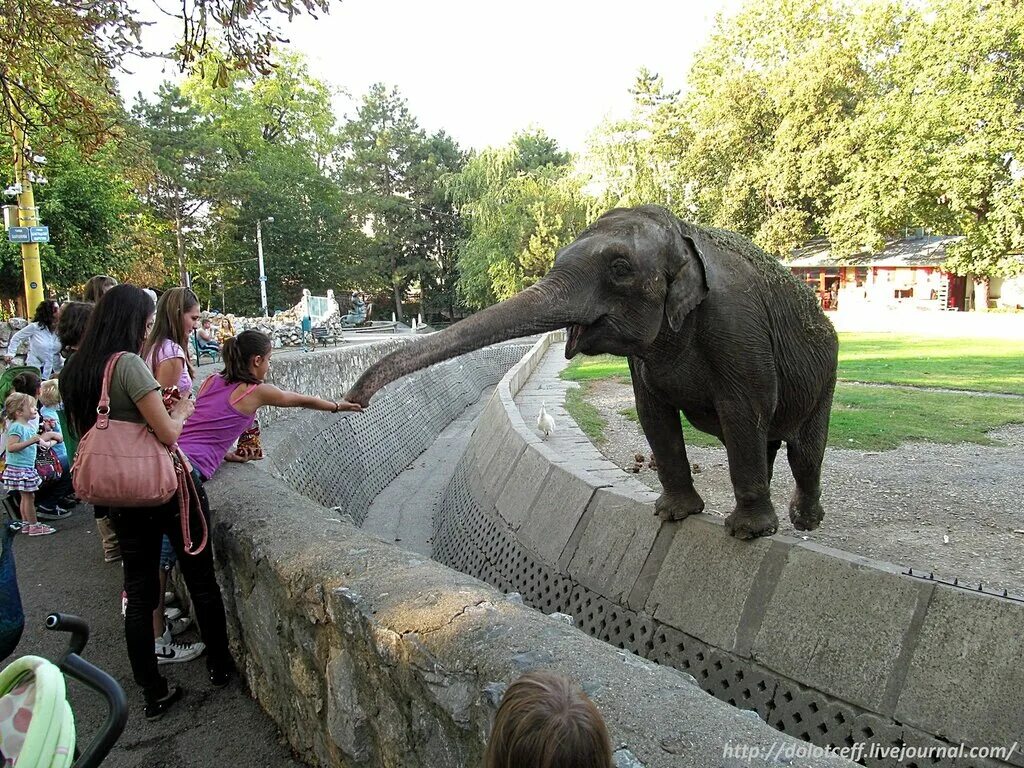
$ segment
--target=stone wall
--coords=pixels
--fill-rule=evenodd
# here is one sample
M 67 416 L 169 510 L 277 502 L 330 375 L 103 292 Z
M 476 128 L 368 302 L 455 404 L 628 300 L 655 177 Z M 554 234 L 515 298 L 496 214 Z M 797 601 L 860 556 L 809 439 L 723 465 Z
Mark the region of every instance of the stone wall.
M 556 336 L 548 336 L 499 383 L 449 487 L 434 529 L 434 558 L 506 591 L 516 591 L 539 610 L 571 615 L 578 628 L 623 650 L 693 674 L 703 689 L 740 708 L 753 710 L 777 729 L 819 745 L 866 744 L 944 747 L 963 742 L 977 747 L 1008 746 L 1021 739 L 1024 707 L 1024 667 L 1021 663 L 1020 638 L 1024 636 L 1024 602 L 975 593 L 903 574 L 897 567 L 781 536 L 746 543 L 729 538 L 720 522 L 704 516 L 663 524 L 653 513 L 654 494 L 624 473 L 617 483 L 586 469 L 587 460 L 567 460 L 553 451 L 525 425 L 513 398 Z M 957 766 L 982 765 L 984 761 L 961 758 Z M 1018 766 L 1024 763 L 1019 750 L 1011 758 Z
M 643 766 L 840 763 L 833 757 L 792 758 L 805 740 L 818 745 L 1007 746 L 1020 737 L 1024 690 L 1019 651 L 1024 605 L 905 576 L 896 568 L 779 536 L 755 542 L 735 542 L 710 518 L 662 525 L 652 514 L 653 494 L 628 476 L 614 483 L 561 458 L 528 429 L 512 399 L 554 339 L 548 335 L 501 378 L 442 503 L 434 534 L 435 558 L 466 572 L 456 572 L 368 536 L 352 525 L 380 485 L 399 473 L 461 407 L 523 351 L 521 345 L 436 367 L 394 384 L 364 415 L 297 414 L 267 431 L 277 441 L 266 464 L 279 478 L 250 466 L 227 466 L 208 487 L 215 509 L 214 533 L 237 651 L 252 690 L 302 756 L 315 765 L 475 766 L 479 764 L 490 718 L 505 686 L 526 668 L 556 668 L 582 681 L 608 720 L 623 765 Z M 279 385 L 338 398 L 368 364 L 403 341 L 287 358 L 274 363 Z M 727 746 L 746 745 L 762 750 L 753 760 L 723 758 Z M 906 763 L 984 767 L 988 762 L 966 758 Z M 281 478 L 326 503 L 322 506 L 286 486 Z M 395 453 L 394 461 L 381 458 L 382 445 Z M 892 765 L 893 760 L 869 759 L 868 765 Z
M 606 719 L 617 754 L 617 765 L 649 768 L 794 765 L 841 766 L 850 764 L 833 756 L 794 758 L 806 746 L 769 728 L 752 713 L 737 710 L 701 691 L 688 674 L 650 662 L 587 636 L 559 617 L 543 615 L 480 581 L 376 539 L 252 465 L 228 465 L 207 486 L 214 512 L 213 538 L 235 654 L 254 696 L 276 722 L 298 755 L 313 766 L 400 766 L 404 768 L 474 768 L 480 765 L 493 714 L 508 683 L 534 667 L 557 670 L 581 682 Z M 759 753 L 750 759 L 722 757 L 737 744 Z
M 447 363 L 389 386 L 365 414 L 325 416 L 294 411 L 266 431 L 274 447 L 264 465 L 226 465 L 207 486 L 214 512 L 213 537 L 236 657 L 255 697 L 274 718 L 297 753 L 314 766 L 389 766 L 447 768 L 479 765 L 492 719 L 505 687 L 527 669 L 555 669 L 578 679 L 603 712 L 616 747 L 617 765 L 635 767 L 773 765 L 779 760 L 805 765 L 849 765 L 833 756 L 795 757 L 808 746 L 772 731 L 751 712 L 742 712 L 705 694 L 689 674 L 658 665 L 582 634 L 566 616 L 548 616 L 525 606 L 519 594 L 505 595 L 482 582 L 362 533 L 352 522 L 369 491 L 317 488 L 314 476 L 327 475 L 336 483 L 365 488 L 365 472 L 376 485 L 404 469 L 404 460 L 387 463 L 367 462 L 377 430 L 396 452 L 419 450 L 409 441 L 429 441 L 462 406 L 516 362 L 530 346 L 510 343 Z M 368 364 L 393 348 L 396 343 L 279 359 L 274 370 L 277 384 L 330 397 L 339 396 Z M 342 434 L 366 456 L 343 455 L 326 436 Z M 331 466 L 293 465 L 304 445 L 308 456 L 337 458 Z M 325 507 L 300 494 L 280 477 L 282 473 L 305 490 L 331 500 Z M 722 757 L 733 747 L 747 747 L 749 759 Z M 343 508 L 331 493 L 350 494 Z

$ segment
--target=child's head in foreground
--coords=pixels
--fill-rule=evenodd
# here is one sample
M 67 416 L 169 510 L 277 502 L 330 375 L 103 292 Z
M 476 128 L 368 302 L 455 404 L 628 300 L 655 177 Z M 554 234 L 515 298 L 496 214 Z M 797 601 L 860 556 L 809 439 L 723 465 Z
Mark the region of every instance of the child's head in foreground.
M 544 671 L 526 673 L 513 683 L 505 693 L 495 718 L 485 757 L 484 768 L 612 768 L 612 750 L 605 724 L 597 708 L 577 685 L 564 676 Z

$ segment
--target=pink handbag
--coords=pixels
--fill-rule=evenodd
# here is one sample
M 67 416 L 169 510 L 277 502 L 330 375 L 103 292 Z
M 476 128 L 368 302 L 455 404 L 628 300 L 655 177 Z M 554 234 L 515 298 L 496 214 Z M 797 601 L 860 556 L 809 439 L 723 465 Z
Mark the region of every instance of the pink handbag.
M 122 507 L 155 507 L 168 503 L 177 493 L 185 548 L 187 554 L 198 554 L 206 546 L 208 533 L 205 518 L 200 511 L 203 528 L 202 540 L 197 548 L 193 548 L 189 527 L 192 498 L 198 503 L 198 495 L 191 477 L 191 468 L 186 458 L 177 447 L 169 448 L 160 442 L 148 425 L 109 419 L 109 389 L 114 367 L 124 352 L 113 354 L 106 364 L 95 424 L 80 440 L 72 469 L 73 487 L 78 497 L 97 506 Z

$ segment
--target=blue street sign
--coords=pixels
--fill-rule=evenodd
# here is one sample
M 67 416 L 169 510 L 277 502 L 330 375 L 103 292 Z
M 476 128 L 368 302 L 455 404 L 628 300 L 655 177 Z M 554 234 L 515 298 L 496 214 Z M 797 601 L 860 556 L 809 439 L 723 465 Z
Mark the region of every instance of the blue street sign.
M 30 234 L 31 242 L 42 243 L 49 243 L 49 233 L 48 226 L 34 226 L 30 228 Z
M 26 227 L 9 227 L 8 232 L 9 242 L 14 243 L 27 243 L 31 242 L 30 232 L 30 228 Z

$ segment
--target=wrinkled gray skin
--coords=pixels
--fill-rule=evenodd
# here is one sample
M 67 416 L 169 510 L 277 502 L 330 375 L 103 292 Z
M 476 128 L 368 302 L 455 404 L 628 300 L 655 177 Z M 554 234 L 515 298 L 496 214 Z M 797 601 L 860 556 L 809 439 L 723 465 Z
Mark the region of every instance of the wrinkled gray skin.
M 837 336 L 809 290 L 775 260 L 738 235 L 682 222 L 658 206 L 610 210 L 557 255 L 554 267 L 542 280 L 510 299 L 388 355 L 366 371 L 346 397 L 365 406 L 380 386 L 427 366 L 499 341 L 565 327 L 569 330 L 565 355 L 609 353 L 628 357 L 639 419 L 655 456 L 663 492 L 656 504 L 657 515 L 670 521 L 703 511 L 704 502 L 695 490 L 680 424 L 679 411 L 697 428 L 720 438 L 725 445 L 737 505 L 725 522 L 732 535 L 744 539 L 774 534 L 778 525 L 769 490 L 775 456 L 783 440 L 797 487 L 790 503 L 790 517 L 797 530 L 813 530 L 821 522 L 820 477 L 837 365 Z

